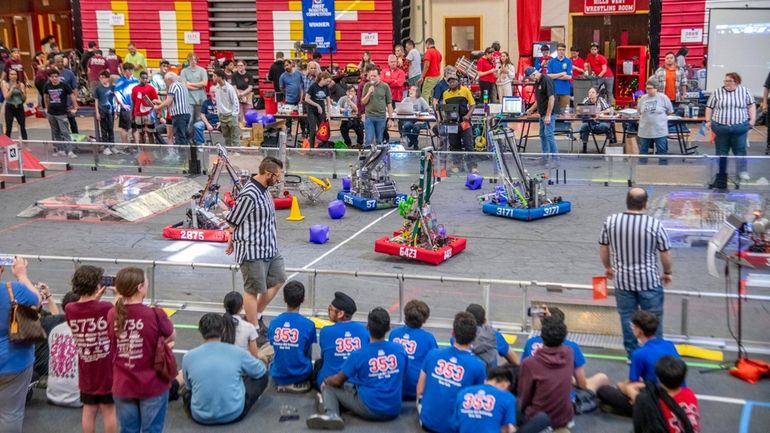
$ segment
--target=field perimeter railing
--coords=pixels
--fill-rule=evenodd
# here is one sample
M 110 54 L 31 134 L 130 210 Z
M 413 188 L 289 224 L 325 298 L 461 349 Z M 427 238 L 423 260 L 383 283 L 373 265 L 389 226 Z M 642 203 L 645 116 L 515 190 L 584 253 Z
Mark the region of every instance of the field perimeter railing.
M 300 274 L 306 277 L 307 296 L 304 313 L 314 316 L 325 313 L 325 303 L 319 308 L 317 278 L 322 277 L 380 280 L 386 284 L 390 282 L 397 294 L 398 321 L 403 323 L 403 307 L 406 301 L 405 286 L 407 282 L 457 283 L 481 288 L 481 300 L 488 313 L 488 320 L 499 328 L 514 332 L 527 331 L 531 329 L 530 319 L 526 313 L 533 296 L 544 293 L 579 292 L 586 295 L 581 301 L 591 299 L 592 286 L 583 284 L 556 283 L 532 280 L 516 280 L 489 278 L 475 278 L 451 276 L 437 276 L 400 273 L 367 272 L 329 269 L 286 268 L 291 278 Z M 148 280 L 148 299 L 150 303 L 191 311 L 221 311 L 221 303 L 170 299 L 164 296 L 156 283 L 156 272 L 160 268 L 183 268 L 194 271 L 208 270 L 230 274 L 230 283 L 232 291 L 240 291 L 242 286 L 237 275 L 240 266 L 234 264 L 222 264 L 115 258 L 76 257 L 18 254 L 32 262 L 51 263 L 71 263 L 76 267 L 82 264 L 97 264 L 105 266 L 135 266 L 145 269 Z M 686 341 L 710 341 L 711 337 L 690 335 L 687 324 L 690 299 L 739 299 L 739 294 L 690 290 L 681 290 L 665 289 L 665 295 L 681 297 L 681 322 L 679 334 Z M 492 285 L 506 289 L 519 291 L 522 297 L 521 307 L 518 312 L 508 311 L 504 318 L 494 315 L 491 306 L 491 289 Z M 440 327 L 451 327 L 452 317 L 431 316 L 431 324 Z M 742 294 L 741 298 L 746 301 L 770 302 L 770 296 L 750 294 Z M 200 287 L 211 287 L 210 281 L 200 280 Z M 614 288 L 609 288 L 609 295 L 614 297 Z M 278 313 L 276 308 L 267 312 Z

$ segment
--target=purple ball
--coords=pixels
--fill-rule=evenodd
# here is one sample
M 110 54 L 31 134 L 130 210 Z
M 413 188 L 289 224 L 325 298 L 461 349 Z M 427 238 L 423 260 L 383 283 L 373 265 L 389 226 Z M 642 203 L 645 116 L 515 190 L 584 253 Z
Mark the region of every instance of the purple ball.
M 263 124 L 270 124 L 275 123 L 276 120 L 274 115 L 270 114 L 266 114 L 263 118 Z
M 255 123 L 259 122 L 259 118 L 260 114 L 255 110 L 250 110 L 245 113 L 244 118 L 246 126 L 250 128 Z

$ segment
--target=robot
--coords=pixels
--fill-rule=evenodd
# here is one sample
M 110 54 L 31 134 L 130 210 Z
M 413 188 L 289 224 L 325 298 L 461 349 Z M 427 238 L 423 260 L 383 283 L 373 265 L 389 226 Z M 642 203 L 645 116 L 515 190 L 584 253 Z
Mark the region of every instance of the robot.
M 399 202 L 398 206 L 400 215 L 404 218 L 403 227 L 391 236 L 385 236 L 375 241 L 375 252 L 388 254 L 437 265 L 445 261 L 464 250 L 467 243 L 467 239 L 448 235 L 444 226 L 438 222 L 430 203 L 434 185 L 433 178 L 433 164 L 434 156 L 433 149 L 429 147 L 422 150 L 419 184 L 412 185 L 409 196 Z
M 482 211 L 486 214 L 519 220 L 530 221 L 568 213 L 571 211 L 571 202 L 565 201 L 559 196 L 549 196 L 547 189 L 549 181 L 543 172 L 532 177 L 524 167 L 516 145 L 514 131 L 491 124 L 495 119 L 490 117 L 487 129 L 487 144 L 492 150 L 499 178 L 499 183 L 492 192 L 478 197 L 482 205 Z M 512 174 L 504 153 L 508 149 L 513 158 L 515 172 Z
M 322 179 L 314 176 L 308 176 L 306 181 L 301 176 L 287 173 L 281 182 L 269 189 L 273 197 L 274 205 L 276 209 L 287 209 L 291 207 L 292 201 L 292 196 L 291 191 L 297 191 L 313 205 L 317 203 L 321 195 L 332 188 L 329 178 Z M 288 162 L 286 149 L 287 139 L 285 132 L 281 131 L 279 134 L 279 142 L 278 157 L 283 163 L 286 170 L 288 170 Z
M 343 181 L 343 190 L 338 193 L 337 199 L 362 211 L 369 211 L 396 207 L 407 196 L 397 192 L 396 184 L 390 176 L 389 144 L 379 144 L 367 153 L 359 152 L 358 167 L 351 166 L 350 182 Z

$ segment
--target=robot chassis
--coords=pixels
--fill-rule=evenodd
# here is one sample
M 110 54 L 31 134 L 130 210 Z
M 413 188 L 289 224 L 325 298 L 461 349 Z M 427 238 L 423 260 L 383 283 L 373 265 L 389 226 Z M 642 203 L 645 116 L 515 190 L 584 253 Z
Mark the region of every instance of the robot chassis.
M 407 196 L 397 192 L 396 184 L 390 176 L 389 144 L 378 144 L 366 153 L 359 151 L 358 167 L 351 166 L 350 184 L 348 188 L 338 192 L 337 199 L 362 211 L 368 211 L 391 208 L 397 206 Z

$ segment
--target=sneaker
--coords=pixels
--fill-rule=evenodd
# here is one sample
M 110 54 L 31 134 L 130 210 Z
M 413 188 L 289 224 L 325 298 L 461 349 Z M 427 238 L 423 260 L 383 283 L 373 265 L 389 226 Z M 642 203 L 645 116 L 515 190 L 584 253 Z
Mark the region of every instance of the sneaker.
M 276 386 L 276 392 L 295 393 L 304 393 L 309 392 L 311 388 L 310 381 L 296 384 Z
M 740 180 L 744 181 L 748 181 L 751 179 L 749 174 L 747 171 L 743 171 L 739 173 L 739 176 Z
M 126 151 L 120 148 L 119 148 L 116 147 L 111 149 L 111 152 L 116 155 L 126 155 L 127 153 Z
M 316 392 L 315 397 L 315 409 L 316 413 L 320 414 L 325 413 L 325 411 L 322 393 L 320 392 Z
M 451 168 L 451 172 L 455 174 L 459 173 L 460 169 L 456 166 Z
M 65 151 L 61 150 L 53 153 L 53 156 L 58 157 L 66 157 L 67 155 L 67 153 Z
M 306 424 L 309 429 L 320 430 L 340 430 L 344 429 L 344 422 L 339 415 L 323 414 L 316 414 L 307 418 Z
M 70 159 L 75 159 L 79 157 L 74 153 L 74 152 L 70 151 L 67 155 Z
M 102 153 L 104 154 L 102 155 L 109 156 L 113 154 L 113 153 L 109 148 L 105 148 Z
M 256 340 L 257 347 L 261 347 L 267 343 L 267 337 L 268 329 L 263 320 L 263 318 L 258 318 L 258 336 Z

